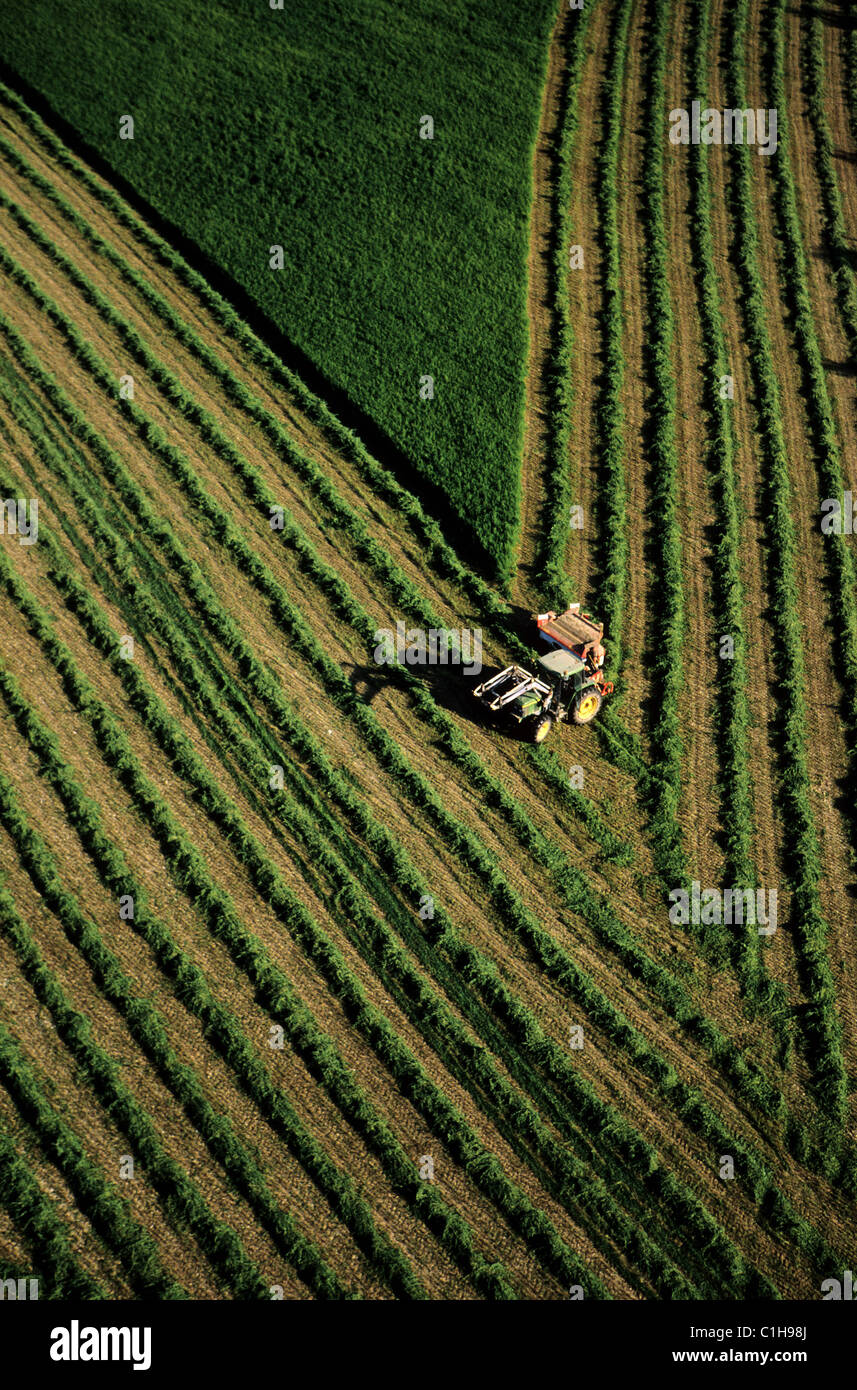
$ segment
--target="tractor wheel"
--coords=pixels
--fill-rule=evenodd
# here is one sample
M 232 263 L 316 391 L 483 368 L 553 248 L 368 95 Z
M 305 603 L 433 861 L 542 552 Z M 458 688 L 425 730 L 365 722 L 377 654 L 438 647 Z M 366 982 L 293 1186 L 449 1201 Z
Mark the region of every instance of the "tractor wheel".
M 545 715 L 536 719 L 533 724 L 531 737 L 533 743 L 538 744 L 543 742 L 549 736 L 554 724 L 554 718 L 550 715 Z
M 594 686 L 589 686 L 579 693 L 571 709 L 570 714 L 572 721 L 576 724 L 586 724 L 592 721 L 600 710 L 603 698 L 599 690 Z

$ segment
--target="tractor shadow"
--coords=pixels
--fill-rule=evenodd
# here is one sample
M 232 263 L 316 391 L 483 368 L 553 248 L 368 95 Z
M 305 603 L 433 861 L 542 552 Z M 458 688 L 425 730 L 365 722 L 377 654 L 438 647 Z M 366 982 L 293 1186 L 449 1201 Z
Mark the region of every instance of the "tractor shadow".
M 444 712 L 475 726 L 495 731 L 498 735 L 519 742 L 527 740 L 511 717 L 492 713 L 474 695 L 474 688 L 505 668 L 499 665 L 485 665 L 477 672 L 459 665 L 423 664 L 402 668 L 394 664 L 378 665 L 372 663 L 352 666 L 349 681 L 365 704 L 372 705 L 386 692 L 392 695 L 401 693 L 410 708 L 418 695 L 405 677 L 404 670 L 410 672 Z

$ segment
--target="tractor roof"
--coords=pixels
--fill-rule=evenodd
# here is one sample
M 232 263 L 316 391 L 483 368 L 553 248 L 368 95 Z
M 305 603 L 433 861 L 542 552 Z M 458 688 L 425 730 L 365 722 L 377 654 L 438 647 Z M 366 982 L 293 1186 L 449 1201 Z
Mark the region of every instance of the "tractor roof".
M 565 649 L 557 649 L 539 658 L 539 665 L 546 671 L 552 675 L 557 675 L 563 678 L 584 670 L 584 662 L 572 652 Z

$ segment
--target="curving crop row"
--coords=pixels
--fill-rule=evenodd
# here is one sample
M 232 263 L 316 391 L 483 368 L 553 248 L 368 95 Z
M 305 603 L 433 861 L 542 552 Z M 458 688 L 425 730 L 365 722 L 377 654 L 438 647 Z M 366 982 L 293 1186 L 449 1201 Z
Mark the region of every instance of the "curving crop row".
M 263 589 L 274 602 L 275 617 L 280 621 L 288 617 L 289 624 L 286 629 L 291 635 L 296 647 L 302 650 L 313 649 L 314 638 L 295 616 L 287 598 L 278 585 L 274 584 L 274 589 Z M 700 1104 L 691 1088 L 684 1088 L 682 1095 L 685 1100 L 686 1114 L 694 1116 L 694 1123 L 699 1123 L 699 1116 L 704 1114 L 709 1133 L 723 1134 L 723 1129 L 717 1117 L 703 1103 L 700 1111 Z M 217 523 L 220 534 L 231 545 L 236 547 L 241 555 L 244 569 L 252 573 L 254 568 L 259 569 L 259 562 L 246 545 L 242 537 L 236 535 L 226 519 L 222 518 Z M 344 699 L 356 718 L 368 715 L 371 721 L 371 713 L 358 703 L 349 684 L 341 681 L 348 689 L 341 692 L 340 703 Z M 747 1160 L 748 1166 L 757 1172 L 763 1188 L 769 1184 L 769 1177 L 752 1156 L 748 1155 Z M 730 1053 L 734 1060 L 734 1053 L 724 1041 L 719 1047 L 720 1060 L 731 1066 L 735 1064 L 730 1060 Z M 330 664 L 325 653 L 315 644 L 315 660 L 324 671 L 325 663 Z M 745 1068 L 742 1079 L 745 1086 L 749 1083 L 752 1090 L 755 1086 L 754 1073 Z M 508 911 L 507 890 L 499 895 L 498 906 Z M 657 1073 L 662 1072 L 662 1065 L 652 1056 L 651 1067 Z M 646 1046 L 640 1039 L 636 1048 L 637 1057 L 646 1052 Z M 615 1010 L 608 1013 L 608 1024 L 612 1021 L 615 1035 Z M 432 793 L 424 788 L 425 799 L 420 803 L 424 805 L 431 799 Z M 619 1033 L 622 1037 L 629 1026 L 622 1019 Z M 489 876 L 496 872 L 490 863 L 485 867 Z M 396 762 L 394 753 L 393 767 L 399 772 L 401 763 Z M 408 770 L 406 775 L 412 780 L 415 775 Z M 675 1092 L 670 1095 L 671 1103 L 675 1103 Z M 459 829 L 457 844 L 461 845 L 461 833 Z M 665 1085 L 663 1075 L 659 1075 L 660 1084 Z M 702 1026 L 705 1031 L 711 1026 L 703 1022 Z M 565 984 L 571 978 L 566 971 Z M 739 1146 L 744 1154 L 744 1146 Z
M 174 881 L 203 914 L 214 934 L 225 943 L 237 965 L 247 974 L 272 1018 L 283 1024 L 287 1036 L 353 1123 L 360 1124 L 397 1186 L 409 1193 L 414 1208 L 487 1296 L 508 1296 L 502 1266 L 489 1266 L 474 1252 L 469 1229 L 417 1175 L 413 1164 L 400 1154 L 397 1171 L 384 1142 L 387 1135 L 372 1114 L 348 1071 L 306 1010 L 295 1006 L 293 989 L 256 937 L 241 924 L 227 895 L 214 884 L 206 865 L 138 763 L 116 721 L 78 671 L 68 650 L 54 637 L 51 622 L 20 581 L 7 570 L 0 558 L 8 593 L 25 614 L 45 653 L 61 673 L 68 696 L 92 725 L 102 755 L 117 772 L 157 840 Z M 553 1227 L 504 1174 L 498 1161 L 485 1152 L 456 1109 L 432 1082 L 380 1012 L 368 1000 L 341 955 L 297 899 L 176 726 L 130 663 L 119 660 L 114 667 L 127 689 L 132 707 L 195 789 L 198 802 L 226 839 L 234 844 L 258 893 L 290 931 L 341 1001 L 351 1021 L 447 1149 L 542 1261 L 564 1281 L 579 1282 L 597 1295 L 601 1287 L 559 1239 Z M 52 565 L 51 576 L 95 646 L 110 662 L 118 650 L 116 639 L 83 586 Z M 40 527 L 40 544 L 51 539 Z
M 338 798 L 353 829 L 355 815 L 368 824 L 367 844 L 378 845 L 379 875 L 361 853 L 353 854 L 345 837 L 301 779 L 298 790 L 305 804 L 311 798 L 312 813 L 284 791 L 275 792 L 255 808 L 273 824 L 282 823 L 305 847 L 315 869 L 324 871 L 335 892 L 327 907 L 382 982 L 451 1071 L 573 1218 L 576 1206 L 593 1217 L 603 1213 L 603 1224 L 640 1274 L 649 1275 L 672 1296 L 683 1286 L 690 1297 L 689 1287 L 643 1232 L 636 1230 L 610 1196 L 605 1184 L 554 1139 L 535 1108 L 518 1095 L 401 949 L 387 923 L 393 923 L 399 936 L 519 1083 L 544 1106 L 571 1142 L 577 1137 L 566 1106 L 546 1090 L 524 1055 L 538 1055 L 532 1017 L 522 1010 L 482 956 L 460 939 L 442 907 L 436 904 L 430 941 L 409 909 L 393 893 L 379 892 L 381 883 L 397 883 L 412 904 L 429 890 L 400 846 L 371 817 L 364 804 L 346 787 Z M 221 731 L 221 757 L 231 765 L 233 757 L 249 779 L 251 791 L 264 785 L 270 764 L 211 690 L 226 686 L 226 672 L 219 668 L 207 679 L 185 640 L 128 574 L 128 551 L 102 523 L 98 512 L 67 479 L 79 518 L 98 548 L 93 568 L 107 564 L 133 600 L 127 611 L 160 641 L 211 730 Z M 26 734 L 104 880 L 115 892 L 130 881 L 127 866 L 109 875 L 111 859 L 82 812 L 70 773 L 53 755 L 30 710 L 22 724 L 20 696 L 13 705 L 21 732 Z M 477 983 L 511 1036 L 506 1035 L 461 983 Z M 374 914 L 369 893 L 377 899 L 382 916 Z M 71 540 L 83 550 L 76 533 Z M 327 841 L 318 831 L 324 825 Z
M 816 161 L 815 167 L 821 194 L 821 207 L 825 237 L 830 254 L 832 272 L 840 315 L 852 356 L 857 358 L 857 286 L 852 268 L 851 242 L 845 221 L 834 160 L 834 145 L 824 101 L 825 62 L 824 57 L 824 27 L 821 19 L 808 12 L 803 19 L 805 92 L 813 132 Z M 778 5 L 775 9 L 775 23 L 784 24 L 785 9 Z
M 775 199 L 779 228 L 786 251 L 782 263 L 783 282 L 794 314 L 795 334 L 804 376 L 821 488 L 828 498 L 842 499 L 845 483 L 835 420 L 816 331 L 807 281 L 806 258 L 797 208 L 794 179 L 788 156 L 788 134 L 783 51 L 784 0 L 772 0 L 773 23 L 765 53 L 771 93 L 777 104 L 781 122 L 780 151 L 774 167 Z M 853 554 L 843 534 L 824 536 L 824 551 L 831 577 L 833 623 L 836 636 L 836 669 L 844 687 L 849 728 L 853 738 L 857 738 L 857 576 Z M 832 162 L 832 144 L 821 98 L 823 51 L 818 20 L 811 23 L 815 41 L 809 51 L 811 113 L 816 125 L 816 139 L 828 232 L 835 255 L 835 267 L 843 270 L 843 289 L 850 287 L 847 310 L 842 313 L 853 351 L 857 352 L 857 297 L 848 260 L 847 242 Z M 857 788 L 857 770 L 852 759 L 852 786 Z
M 781 791 L 786 844 L 794 898 L 794 936 L 809 1004 L 803 1017 L 808 1056 L 820 1105 L 838 1122 L 846 1114 L 848 1089 L 833 980 L 826 948 L 828 927 L 821 911 L 818 890 L 821 866 L 812 807 L 806 753 L 805 668 L 795 569 L 795 532 L 790 510 L 791 486 L 764 300 L 764 289 L 756 258 L 757 240 L 748 145 L 732 147 L 733 173 L 731 200 L 736 230 L 737 263 L 742 286 L 742 302 L 760 423 L 764 465 L 762 483 L 769 548 L 769 566 L 780 710 Z M 744 91 L 744 48 L 747 20 L 747 0 L 733 0 L 730 9 L 728 76 L 734 106 Z M 781 169 L 788 156 L 782 131 L 776 163 Z
M 36 1266 L 25 1271 L 4 1262 L 0 1267 L 0 1279 L 38 1277 L 40 1298 L 100 1300 L 104 1298 L 104 1290 L 90 1275 L 80 1268 L 71 1249 L 66 1228 L 59 1218 L 53 1204 L 40 1188 L 28 1164 L 18 1152 L 10 1136 L 0 1127 L 0 1206 L 7 1212 Z M 4 908 L 5 890 L 0 889 L 0 922 Z

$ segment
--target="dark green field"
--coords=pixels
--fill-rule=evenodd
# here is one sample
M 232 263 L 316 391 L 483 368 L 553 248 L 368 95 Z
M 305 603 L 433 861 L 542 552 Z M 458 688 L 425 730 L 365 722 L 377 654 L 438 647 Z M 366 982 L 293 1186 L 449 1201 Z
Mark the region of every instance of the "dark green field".
M 335 0 L 291 0 L 282 11 L 271 10 L 266 0 L 199 0 L 177 8 L 171 0 L 130 7 L 121 0 L 60 0 L 48 9 L 12 0 L 0 7 L 0 48 L 6 61 L 152 206 L 229 274 L 324 375 L 445 493 L 501 569 L 509 567 L 516 526 L 526 333 L 525 286 L 530 169 L 553 5 L 533 0 L 523 8 L 476 0 L 417 0 L 408 6 L 365 0 L 349 6 L 347 20 Z M 268 266 L 270 246 L 283 246 L 285 269 L 275 273 Z M 134 117 L 134 139 L 119 139 L 120 117 Z M 434 377 L 435 399 L 420 399 L 420 377 Z M 423 114 L 435 120 L 434 140 L 419 138 Z

